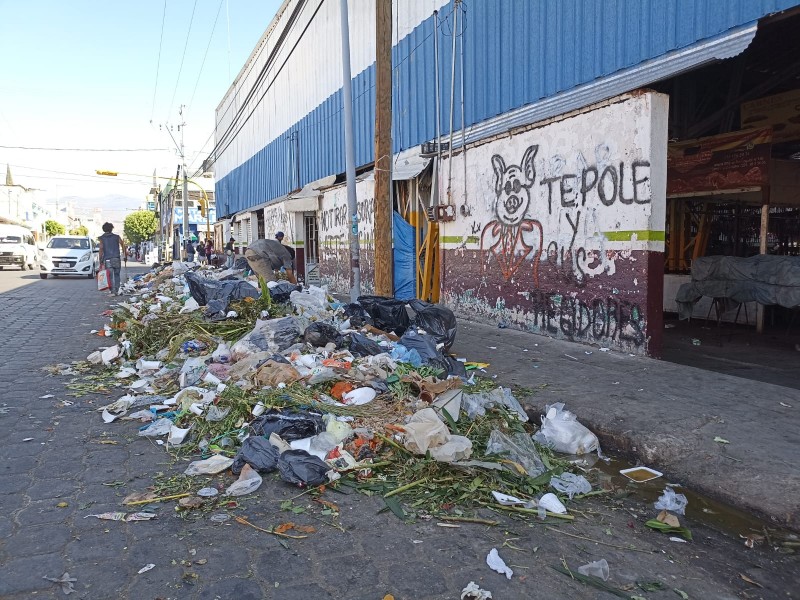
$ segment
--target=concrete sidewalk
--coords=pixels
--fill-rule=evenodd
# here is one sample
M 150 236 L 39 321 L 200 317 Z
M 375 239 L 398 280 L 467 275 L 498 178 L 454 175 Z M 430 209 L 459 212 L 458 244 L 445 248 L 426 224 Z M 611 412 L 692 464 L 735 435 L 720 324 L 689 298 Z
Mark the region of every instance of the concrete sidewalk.
M 665 472 L 670 481 L 680 483 L 698 493 L 765 518 L 780 526 L 800 531 L 800 390 L 760 382 L 685 366 L 552 339 L 515 330 L 494 327 L 460 319 L 454 352 L 471 360 L 490 362 L 489 374 L 505 385 L 514 384 L 537 390 L 526 402 L 543 413 L 544 405 L 560 401 L 600 438 L 603 449 Z M 730 442 L 726 444 L 713 441 L 718 436 Z

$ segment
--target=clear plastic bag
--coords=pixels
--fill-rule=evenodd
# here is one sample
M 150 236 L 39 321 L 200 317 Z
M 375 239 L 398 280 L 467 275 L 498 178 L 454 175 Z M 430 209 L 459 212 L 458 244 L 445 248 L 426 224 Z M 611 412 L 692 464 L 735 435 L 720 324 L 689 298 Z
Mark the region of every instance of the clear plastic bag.
M 531 437 L 523 433 L 514 433 L 509 436 L 496 429 L 490 433 L 486 450 L 486 454 L 501 454 L 522 467 L 530 477 L 535 477 L 545 472 L 546 468 L 537 449 Z
M 265 320 L 258 319 L 252 331 L 237 342 L 231 348 L 231 358 L 236 361 L 255 353 L 265 351 L 273 353 L 280 352 L 293 345 L 302 332 L 297 320 L 293 316 L 275 319 Z
M 550 483 L 553 488 L 562 493 L 567 494 L 570 500 L 577 494 L 585 494 L 591 491 L 591 485 L 584 476 L 572 473 L 565 472 L 560 475 L 552 477 Z
M 654 507 L 659 510 L 667 510 L 681 515 L 685 515 L 685 509 L 688 504 L 688 500 L 685 495 L 676 493 L 672 487 L 666 487 L 663 493 L 654 504 Z
M 533 435 L 534 439 L 541 444 L 549 447 L 558 452 L 577 455 L 589 453 L 596 450 L 600 455 L 599 441 L 597 436 L 577 421 L 577 417 L 569 411 L 565 410 L 563 402 L 546 406 L 546 415 L 542 417 L 542 424 L 540 430 Z
M 510 388 L 504 388 L 500 387 L 487 393 L 473 394 L 464 394 L 462 401 L 462 406 L 471 420 L 478 416 L 484 416 L 487 408 L 495 406 L 504 406 L 517 415 L 520 420 L 524 422 L 528 421 L 528 417 L 521 405 L 513 395 Z

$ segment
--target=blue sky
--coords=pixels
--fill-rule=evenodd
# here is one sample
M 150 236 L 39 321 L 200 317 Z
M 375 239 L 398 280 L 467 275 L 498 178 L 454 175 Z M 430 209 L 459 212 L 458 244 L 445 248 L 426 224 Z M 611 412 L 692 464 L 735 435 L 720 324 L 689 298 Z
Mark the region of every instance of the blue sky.
M 151 187 L 143 177 L 97 178 L 95 169 L 150 175 L 157 168 L 159 176 L 173 176 L 179 160 L 172 140 L 161 125 L 179 123 L 178 106 L 186 104 L 184 137 L 188 162 L 196 167 L 213 146 L 214 110 L 280 6 L 280 0 L 173 0 L 101 1 L 77 0 L 0 0 L 0 145 L 50 148 L 159 149 L 151 152 L 95 152 L 27 150 L 0 147 L 0 169 L 9 163 L 16 183 L 41 189 L 41 200 L 71 197 L 83 208 L 114 205 L 114 220 L 124 219 L 124 208 L 135 208 Z M 177 129 L 172 134 L 180 141 Z

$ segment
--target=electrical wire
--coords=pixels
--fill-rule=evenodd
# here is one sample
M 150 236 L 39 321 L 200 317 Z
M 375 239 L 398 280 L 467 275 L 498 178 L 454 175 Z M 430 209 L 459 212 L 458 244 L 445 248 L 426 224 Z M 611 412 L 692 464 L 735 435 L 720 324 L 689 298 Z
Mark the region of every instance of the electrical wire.
M 187 49 L 197 4 L 197 0 L 195 0 L 193 6 L 192 14 L 191 15 L 185 43 L 179 70 L 176 80 L 175 86 L 167 115 L 167 119 L 168 119 L 174 105 L 174 102 L 182 72 Z
M 164 148 L 147 148 L 125 149 L 118 148 L 116 149 L 79 148 L 67 148 L 45 147 L 12 146 L 8 145 L 0 145 L 0 149 L 30 150 L 45 151 L 60 151 L 83 152 L 161 152 L 167 150 Z
M 194 88 L 191 98 L 188 104 L 191 108 L 195 96 L 200 79 L 213 38 L 224 0 L 220 0 L 220 2 L 209 39 L 203 58 L 201 65 Z
M 278 53 L 282 48 L 283 41 L 287 38 L 307 3 L 303 0 L 295 7 L 273 48 L 254 82 L 243 101 L 232 118 L 229 125 L 217 141 L 209 155 L 215 154 L 217 148 L 226 142 L 226 138 L 238 124 L 238 120 L 244 113 L 251 100 L 257 94 L 258 88 L 266 77 Z M 298 38 L 295 47 L 302 37 L 303 33 L 307 30 L 322 6 L 323 2 L 320 2 L 303 31 Z M 279 69 L 278 74 L 292 54 L 293 47 Z M 226 115 L 232 104 L 229 104 L 222 116 Z M 245 123 L 252 115 L 252 110 L 246 118 Z M 233 135 L 234 139 L 238 134 L 242 126 Z M 256 103 L 257 107 L 263 96 Z
M 160 60 L 163 43 L 163 39 L 165 20 L 167 4 L 167 0 L 164 0 L 164 6 L 162 14 L 162 19 L 160 40 L 157 63 L 157 67 L 152 101 L 150 122 L 153 119 L 158 82 L 160 67 Z

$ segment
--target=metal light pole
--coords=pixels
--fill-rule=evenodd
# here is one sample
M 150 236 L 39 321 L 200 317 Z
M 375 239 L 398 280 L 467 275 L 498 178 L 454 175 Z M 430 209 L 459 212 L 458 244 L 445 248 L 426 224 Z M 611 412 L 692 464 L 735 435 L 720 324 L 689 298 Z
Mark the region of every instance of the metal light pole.
M 352 92 L 349 37 L 348 6 L 347 0 L 340 0 L 341 22 L 343 85 L 344 125 L 348 211 L 351 218 L 351 226 L 349 234 L 349 244 L 352 275 L 352 285 L 350 293 L 351 302 L 356 302 L 361 293 L 359 249 L 359 235 L 356 191 L 355 170 L 354 131 L 352 108 Z
M 179 259 L 181 259 L 186 240 L 190 239 L 188 202 L 188 176 L 185 162 L 184 143 L 184 137 L 185 121 L 180 124 L 181 137 L 180 152 L 182 162 L 183 180 L 182 200 L 183 216 L 183 241 L 181 242 Z M 182 118 L 183 105 L 178 112 Z

